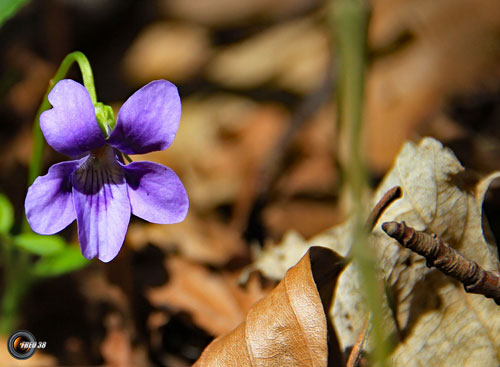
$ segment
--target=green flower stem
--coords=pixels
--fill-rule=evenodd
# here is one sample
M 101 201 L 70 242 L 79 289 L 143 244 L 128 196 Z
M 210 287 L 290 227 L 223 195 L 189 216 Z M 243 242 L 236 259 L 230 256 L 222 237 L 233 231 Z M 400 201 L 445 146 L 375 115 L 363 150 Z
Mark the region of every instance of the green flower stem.
M 36 115 L 33 126 L 33 140 L 32 155 L 29 169 L 28 188 L 32 184 L 37 177 L 41 174 L 43 163 L 43 154 L 45 142 L 40 126 L 40 115 L 45 111 L 51 108 L 48 98 L 50 92 L 56 83 L 64 78 L 74 62 L 78 63 L 82 76 L 84 85 L 88 91 L 93 104 L 97 105 L 97 100 L 92 70 L 89 61 L 82 52 L 76 51 L 67 55 L 62 62 L 53 78 L 49 81 L 49 85 Z M 30 232 L 30 226 L 25 218 L 22 228 L 23 233 Z
M 387 337 L 383 327 L 383 294 L 377 271 L 375 251 L 369 246 L 365 224 L 365 217 L 366 209 L 363 202 L 367 186 L 367 174 L 362 157 L 361 137 L 363 113 L 365 59 L 369 14 L 369 10 L 365 1 L 359 0 L 333 0 L 333 28 L 338 56 L 338 63 L 340 70 L 338 82 L 338 105 L 340 126 L 347 134 L 349 149 L 349 155 L 346 170 L 346 176 L 352 199 L 354 213 L 353 242 L 351 253 L 355 262 L 359 266 L 361 279 L 366 302 L 371 314 L 374 355 L 375 359 L 379 366 L 388 366 L 389 348 L 386 342 Z
M 31 272 L 32 262 L 30 256 L 27 252 L 15 247 L 8 236 L 2 234 L 0 238 L 2 253 L 4 276 L 4 287 L 2 297 L 0 303 L 0 334 L 8 334 L 16 327 L 19 317 L 19 310 L 21 301 L 32 282 L 36 280 Z M 82 74 L 84 84 L 89 93 L 93 104 L 96 105 L 97 101 L 92 71 L 89 61 L 83 53 L 77 51 L 69 54 L 63 60 L 54 77 L 50 80 L 49 85 L 35 118 L 33 129 L 33 150 L 29 170 L 28 187 L 32 184 L 36 178 L 40 175 L 43 163 L 43 153 L 45 141 L 41 130 L 39 120 L 41 113 L 52 107 L 47 99 L 50 92 L 56 83 L 64 78 L 72 65 L 77 62 Z M 32 231 L 25 217 L 22 227 L 22 232 L 27 233 Z
M 61 64 L 54 77 L 50 80 L 49 85 L 35 118 L 33 129 L 33 149 L 31 163 L 29 169 L 29 177 L 28 186 L 30 186 L 36 178 L 40 175 L 43 161 L 44 138 L 40 127 L 39 120 L 41 113 L 51 108 L 51 106 L 48 100 L 48 95 L 56 83 L 64 78 L 74 62 L 77 62 L 83 78 L 83 82 L 90 95 L 90 97 L 94 105 L 97 105 L 97 100 L 93 76 L 92 70 L 89 62 L 85 55 L 78 50 L 67 55 Z
M 7 335 L 12 332 L 18 323 L 20 310 L 20 303 L 24 295 L 33 279 L 30 275 L 29 268 L 29 258 L 24 251 L 14 251 L 14 244 L 12 244 L 10 238 L 4 235 L 0 235 L 0 245 L 2 249 L 2 254 L 4 274 L 4 288 L 0 304 L 0 335 Z

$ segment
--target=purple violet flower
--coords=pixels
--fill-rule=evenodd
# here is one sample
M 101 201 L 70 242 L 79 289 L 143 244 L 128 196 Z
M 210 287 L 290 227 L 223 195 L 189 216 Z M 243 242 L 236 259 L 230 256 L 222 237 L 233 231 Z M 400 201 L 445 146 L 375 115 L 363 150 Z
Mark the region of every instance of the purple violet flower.
M 46 175 L 38 177 L 28 191 L 25 203 L 26 216 L 32 229 L 39 234 L 53 234 L 62 230 L 76 219 L 81 250 L 84 256 L 89 259 L 97 256 L 102 262 L 109 262 L 117 255 L 124 241 L 131 214 L 154 223 L 167 224 L 180 222 L 186 217 L 189 204 L 187 194 L 182 183 L 173 170 L 157 163 L 144 161 L 124 164 L 122 154 L 141 154 L 168 148 L 174 139 L 178 128 L 181 112 L 180 100 L 176 86 L 165 80 L 153 81 L 136 92 L 124 103 L 119 112 L 115 127 L 106 139 L 98 124 L 94 107 L 89 94 L 84 86 L 72 80 L 66 79 L 57 83 L 49 94 L 48 99 L 53 108 L 44 112 L 40 117 L 40 126 L 49 145 L 57 151 L 76 159 L 59 163 L 50 167 Z

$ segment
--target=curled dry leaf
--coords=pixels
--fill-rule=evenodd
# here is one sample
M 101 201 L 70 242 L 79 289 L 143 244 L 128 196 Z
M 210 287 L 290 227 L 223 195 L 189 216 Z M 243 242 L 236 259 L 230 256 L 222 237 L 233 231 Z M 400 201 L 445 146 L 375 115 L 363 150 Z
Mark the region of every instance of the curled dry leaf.
M 423 258 L 401 247 L 376 226 L 369 239 L 377 251 L 380 272 L 384 279 L 389 301 L 393 306 L 392 313 L 387 309 L 387 326 L 389 331 L 400 338 L 392 355 L 395 365 L 408 367 L 425 365 L 431 367 L 454 365 L 481 366 L 497 366 L 500 362 L 500 310 L 493 301 L 480 295 L 466 294 L 461 285 L 435 270 L 427 268 Z M 402 186 L 403 197 L 392 204 L 379 219 L 379 223 L 390 221 L 405 221 L 408 225 L 428 233 L 435 233 L 469 259 L 474 260 L 486 270 L 498 270 L 497 250 L 486 222 L 482 215 L 482 204 L 485 193 L 491 182 L 500 176 L 500 171 L 490 175 L 473 185 L 466 185 L 464 169 L 453 153 L 433 138 L 423 138 L 418 145 L 406 142 L 393 165 L 374 195 L 373 205 L 393 186 Z M 362 303 L 361 287 L 356 267 L 350 264 L 340 277 L 331 313 L 341 346 L 345 349 L 354 344 L 366 316 Z M 349 221 L 307 241 L 300 241 L 298 254 L 309 246 L 321 243 L 344 255 L 349 251 L 351 221 Z M 283 258 L 277 247 L 264 249 L 255 266 L 267 274 L 277 275 L 277 269 L 283 268 Z M 294 261 L 289 256 L 286 261 Z
M 288 270 L 284 278 L 270 294 L 251 308 L 244 322 L 231 332 L 213 341 L 205 350 L 195 366 L 199 367 L 212 366 L 264 366 L 268 367 L 289 366 L 305 367 L 310 366 L 326 367 L 329 356 L 335 358 L 327 342 L 327 321 L 325 312 L 329 307 L 337 278 L 344 267 L 344 263 L 341 257 L 330 250 L 320 247 L 312 247 L 297 265 Z M 329 335 L 330 341 L 336 340 L 335 335 Z

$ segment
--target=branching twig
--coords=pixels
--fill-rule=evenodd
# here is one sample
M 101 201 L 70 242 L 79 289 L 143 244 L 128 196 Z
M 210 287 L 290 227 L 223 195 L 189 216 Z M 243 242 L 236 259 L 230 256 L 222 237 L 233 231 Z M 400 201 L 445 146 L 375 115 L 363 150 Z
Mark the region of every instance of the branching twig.
M 474 261 L 467 259 L 450 246 L 444 242 L 435 234 L 432 236 L 407 226 L 404 222 L 400 223 L 396 222 L 387 222 L 382 225 L 383 230 L 390 236 L 394 238 L 403 246 L 425 257 L 427 262 L 427 267 L 435 267 L 443 273 L 456 279 L 462 283 L 466 292 L 480 294 L 492 299 L 500 306 L 500 274 L 484 270 Z

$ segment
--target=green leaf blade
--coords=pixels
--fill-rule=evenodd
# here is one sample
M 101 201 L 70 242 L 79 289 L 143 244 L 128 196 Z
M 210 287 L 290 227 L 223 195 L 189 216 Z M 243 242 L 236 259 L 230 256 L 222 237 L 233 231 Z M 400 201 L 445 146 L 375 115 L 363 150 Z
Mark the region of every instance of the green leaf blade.
M 14 237 L 13 241 L 15 245 L 33 254 L 44 256 L 51 255 L 56 253 L 62 250 L 66 247 L 66 243 L 61 237 L 56 235 L 48 236 L 41 235 L 34 233 L 23 233 Z
M 36 276 L 43 277 L 54 277 L 77 270 L 89 264 L 89 261 L 83 257 L 78 247 L 72 246 L 67 246 L 62 251 L 50 256 L 43 257 L 36 263 L 32 269 L 32 273 Z
M 17 12 L 22 6 L 30 1 L 31 0 L 1 0 L 0 3 L 0 27 L 9 19 L 14 16 Z
M 14 211 L 13 207 L 8 198 L 4 195 L 0 193 L 0 233 L 7 234 L 11 229 L 14 222 Z

